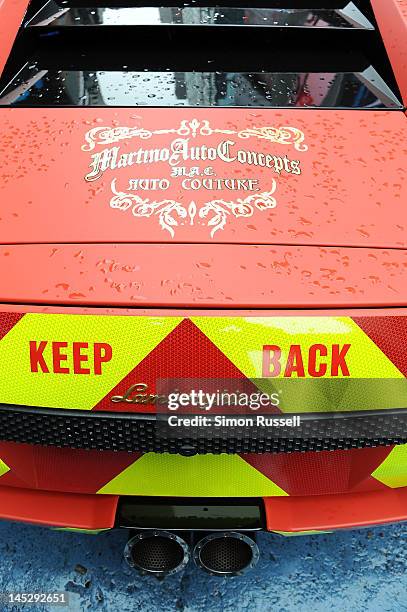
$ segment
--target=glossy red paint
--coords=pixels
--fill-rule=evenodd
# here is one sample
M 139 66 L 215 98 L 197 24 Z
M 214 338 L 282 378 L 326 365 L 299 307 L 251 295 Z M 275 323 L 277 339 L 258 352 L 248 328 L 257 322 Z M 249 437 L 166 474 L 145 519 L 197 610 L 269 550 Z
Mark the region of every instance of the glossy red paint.
M 374 448 L 298 453 L 254 454 L 241 454 L 242 458 L 253 467 L 269 478 L 291 496 L 314 496 L 349 493 L 358 493 L 367 491 L 387 489 L 383 484 L 371 477 L 371 473 L 383 462 L 390 453 L 393 447 L 378 447 Z
M 407 305 L 407 251 L 394 249 L 340 248 L 249 245 L 179 245 L 136 244 L 128 245 L 25 245 L 0 247 L 0 301 L 13 303 L 117 306 L 137 308 L 143 307 L 202 308 L 286 308 L 387 307 Z
M 1 476 L 0 487 L 33 489 L 80 494 L 94 494 L 125 469 L 142 457 L 143 453 L 131 453 L 120 451 L 107 451 L 59 448 L 6 442 L 0 442 L 0 455 L 10 470 Z M 377 480 L 371 477 L 371 473 L 384 461 L 391 451 L 393 446 L 347 450 L 292 453 L 241 454 L 242 459 L 266 477 L 273 481 L 291 496 L 297 497 L 352 493 L 363 493 L 367 491 L 380 491 L 388 488 Z
M 407 243 L 406 118 L 404 112 L 228 109 L 13 109 L 0 109 L 0 244 L 0 274 L 0 300 L 3 311 L 72 312 L 105 314 L 192 314 L 220 314 L 349 315 L 372 316 L 385 319 L 392 314 L 406 314 L 399 307 L 407 305 Z M 123 191 L 138 174 L 138 166 L 109 169 L 94 181 L 84 180 L 98 151 L 118 145 L 126 155 L 139 148 L 168 148 L 182 122 L 195 120 L 231 134 L 191 137 L 189 144 L 217 146 L 222 139 L 235 138 L 241 148 L 300 162 L 301 174 L 252 165 L 211 163 L 219 177 L 259 181 L 260 192 L 269 191 L 276 180 L 276 207 L 259 206 L 250 217 L 245 216 L 248 204 L 241 204 L 212 237 L 207 218 L 178 218 L 173 238 L 154 215 L 147 216 L 111 206 L 115 191 Z M 295 455 L 245 455 L 244 460 L 287 490 L 292 497 L 265 499 L 268 530 L 288 531 L 326 530 L 407 519 L 407 489 L 391 490 L 369 476 L 392 449 L 382 448 Z M 94 494 L 102 485 L 139 458 L 139 453 L 112 453 L 0 443 L 0 456 L 11 469 L 2 476 L 0 490 L 0 518 L 86 529 L 113 527 L 118 497 Z M 404 101 L 407 97 L 407 0 L 371 0 Z M 146 191 L 147 204 L 166 197 L 188 207 L 219 199 L 237 201 L 234 191 L 182 190 L 177 177 L 168 191 Z M 26 9 L 27 0 L 6 0 L 0 0 L 0 19 L 4 26 L 0 49 L 0 73 Z M 144 140 L 125 139 L 92 147 L 84 138 L 91 129 L 136 127 L 172 130 L 167 134 Z M 290 126 L 303 132 L 306 149 L 255 137 L 238 139 L 240 131 L 263 126 Z M 400 347 L 385 345 L 383 329 L 360 319 L 374 341 L 399 359 Z M 143 178 L 168 177 L 168 162 L 159 162 L 142 167 Z M 241 190 L 237 195 L 242 200 L 252 193 Z M 154 357 L 144 364 L 146 373 Z M 10 317 L 10 326 L 19 319 Z
M 407 135 L 407 121 L 403 112 L 348 111 L 211 109 L 74 109 L 31 109 L 16 108 L 0 110 L 0 164 L 3 169 L 0 185 L 0 243 L 7 243 L 169 242 L 357 246 L 387 248 L 406 248 L 407 212 L 401 205 L 407 199 L 406 160 L 407 151 L 402 145 Z M 293 138 L 285 144 L 254 136 L 245 138 L 222 134 L 189 138 L 189 146 L 216 145 L 229 138 L 235 142 L 234 153 L 238 148 L 301 161 L 301 175 L 281 171 L 280 175 L 269 168 L 235 162 L 223 164 L 219 160 L 197 163 L 199 167 L 211 165 L 218 178 L 259 180 L 259 194 L 271 190 L 274 179 L 276 207 L 266 208 L 261 204 L 250 217 L 245 216 L 247 204 L 226 216 L 226 224 L 211 237 L 211 215 L 204 217 L 195 214 L 194 221 L 174 214 L 176 222 L 174 238 L 161 226 L 157 215 L 144 216 L 146 208 L 134 215 L 128 207 L 114 208 L 112 181 L 116 179 L 114 189 L 119 192 L 127 189 L 130 180 L 137 178 L 169 177 L 170 171 L 168 161 L 106 170 L 99 179 L 89 182 L 85 180 L 94 154 L 115 146 L 128 155 L 139 148 L 168 148 L 174 138 L 174 133 L 157 135 L 148 139 L 121 137 L 118 142 L 97 144 L 93 150 L 84 137 L 91 130 L 106 127 L 139 127 L 150 130 L 179 128 L 181 121 L 209 121 L 213 129 L 239 132 L 248 128 L 290 126 L 303 132 L 306 150 L 297 150 Z M 247 191 L 184 190 L 180 187 L 182 178 L 173 178 L 167 191 L 145 191 L 147 203 L 169 198 L 188 208 L 193 201 L 200 211 L 205 202 L 220 199 L 234 201 L 258 193 Z
M 157 393 L 157 381 L 162 378 L 177 379 L 195 379 L 198 385 L 200 380 L 211 379 L 238 379 L 244 382 L 245 393 L 255 393 L 258 389 L 199 329 L 189 319 L 185 319 L 163 340 L 113 388 L 93 407 L 94 411 L 123 412 L 156 413 L 157 407 L 153 404 L 133 404 L 119 403 L 112 405 L 111 397 L 115 395 L 123 395 L 137 381 L 143 381 L 151 393 Z M 224 407 L 223 411 L 228 413 L 228 408 Z M 230 412 L 235 412 L 231 407 Z
M 21 313 L 4 313 L 0 315 L 0 340 L 7 334 L 22 317 L 24 315 Z
M 293 532 L 313 530 L 328 530 L 390 522 L 407 519 L 407 489 L 389 489 L 370 476 L 371 471 L 381 463 L 392 448 L 383 448 L 285 455 L 241 455 L 244 460 L 287 490 L 291 497 L 264 498 L 268 530 Z M 113 527 L 118 500 L 117 496 L 95 494 L 102 484 L 136 460 L 141 455 L 134 453 L 87 451 L 1 443 L 1 455 L 10 467 L 10 472 L 2 476 L 0 491 L 0 518 L 48 525 L 87 529 L 99 529 Z
M 407 377 L 407 356 L 403 339 L 403 335 L 405 330 L 405 319 L 389 316 L 378 316 L 372 317 L 354 316 L 353 319 L 359 326 L 375 343 L 381 350 L 396 366 L 403 375 Z
M 142 453 L 136 452 L 125 452 L 103 451 L 79 449 L 44 447 L 39 445 L 19 444 L 11 442 L 0 442 L 0 455 L 10 470 L 3 474 L 0 487 L 18 487 L 33 489 L 78 493 L 94 494 L 109 481 L 139 458 Z
M 331 530 L 375 525 L 407 520 L 407 488 L 366 492 L 302 497 L 286 497 L 264 498 L 267 528 L 269 531 L 296 532 Z M 77 529 L 95 530 L 112 528 L 114 524 L 118 500 L 118 496 L 76 494 L 64 492 L 44 491 L 0 486 L 0 519 L 28 522 L 34 524 Z
M 290 497 L 264 498 L 267 524 L 267 529 L 271 531 L 297 532 L 308 531 L 328 531 L 338 529 L 361 527 L 407 520 L 407 488 L 401 488 L 359 493 L 350 493 L 339 495 L 325 495 L 302 497 Z
M 401 93 L 404 104 L 407 105 L 407 0 L 371 0 L 371 2 L 380 31 Z
M 16 36 L 19 28 L 22 23 L 23 19 L 29 3 L 29 0 L 0 0 L 0 18 L 1 28 L 0 47 L 0 77 L 8 58 Z
M 0 486 L 0 519 L 25 522 L 49 526 L 55 526 L 94 530 L 113 527 L 117 508 L 118 497 L 109 495 L 103 496 L 70 493 L 64 492 L 46 491 Z

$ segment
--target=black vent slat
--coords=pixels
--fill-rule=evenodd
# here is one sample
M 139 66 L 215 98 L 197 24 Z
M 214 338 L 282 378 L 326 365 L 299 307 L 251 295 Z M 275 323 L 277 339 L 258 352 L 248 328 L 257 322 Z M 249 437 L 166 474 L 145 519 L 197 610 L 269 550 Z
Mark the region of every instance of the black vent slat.
M 161 6 L 170 7 L 201 7 L 216 6 L 252 8 L 262 7 L 277 10 L 282 10 L 289 13 L 299 10 L 316 11 L 347 11 L 356 9 L 371 21 L 373 17 L 373 12 L 369 0 L 253 0 L 249 3 L 245 0 L 186 0 L 182 2 L 178 0 L 100 0 L 96 4 L 94 0 L 51 0 L 62 8 L 84 8 L 89 9 L 90 4 L 99 7 L 135 8 L 144 7 L 157 7 Z M 36 13 L 44 7 L 49 0 L 33 0 L 31 7 L 27 15 L 26 23 Z
M 88 6 L 80 0 L 32 0 L 0 83 L 0 106 L 48 107 L 69 106 L 151 106 L 162 107 L 185 106 L 204 106 L 292 108 L 333 108 L 400 109 L 399 92 L 368 0 L 341 0 L 323 3 L 310 0 L 311 8 L 304 3 L 291 1 L 257 0 L 249 6 L 241 1 L 224 0 L 217 4 L 209 0 L 186 3 L 157 1 L 130 6 L 106 0 L 107 5 Z
M 0 102 L 14 104 L 36 106 L 50 105 L 115 106 L 161 106 L 171 103 L 175 106 L 206 106 L 281 107 L 294 106 L 305 90 L 303 86 L 310 77 L 308 73 L 292 73 L 278 74 L 266 72 L 262 73 L 233 72 L 229 73 L 211 72 L 148 72 L 119 72 L 61 71 L 53 70 L 44 72 L 40 68 L 33 79 L 29 79 L 22 72 L 20 79 L 16 79 L 9 91 L 5 92 Z M 362 107 L 368 104 L 379 106 L 384 104 L 389 108 L 398 108 L 397 100 L 385 96 L 383 90 L 376 95 L 367 89 L 359 104 L 355 104 L 355 97 L 363 86 L 362 73 L 335 73 L 313 78 L 320 79 L 320 87 L 314 84 L 313 95 L 320 93 L 320 99 L 315 101 L 315 106 L 331 108 L 334 100 L 336 107 Z M 336 84 L 340 91 L 336 91 L 334 98 L 327 93 L 327 88 Z M 20 97 L 28 94 L 28 98 Z M 171 90 L 171 94 L 164 91 Z
M 342 9 L 280 9 L 251 6 L 224 6 L 220 4 L 195 6 L 146 6 L 130 8 L 102 6 L 70 7 L 50 0 L 34 17 L 27 22 L 26 27 L 56 28 L 63 27 L 79 27 L 143 25 L 176 25 L 215 26 L 224 25 L 257 28 L 350 28 L 374 30 L 373 25 L 357 8 L 352 2 Z

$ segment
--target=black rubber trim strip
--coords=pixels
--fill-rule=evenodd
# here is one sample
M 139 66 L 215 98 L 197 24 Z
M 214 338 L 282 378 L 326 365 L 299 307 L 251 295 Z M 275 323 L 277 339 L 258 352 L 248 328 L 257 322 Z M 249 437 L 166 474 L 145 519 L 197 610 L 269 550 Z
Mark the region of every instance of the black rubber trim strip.
M 407 443 L 407 409 L 392 409 L 368 411 L 330 413 L 301 413 L 301 425 L 297 427 L 283 427 L 271 429 L 258 426 L 246 426 L 186 429 L 174 431 L 163 422 L 158 420 L 155 414 L 143 413 L 119 413 L 31 407 L 0 404 L 0 440 L 56 447 L 121 451 L 164 452 L 188 455 L 211 453 L 263 453 L 268 452 L 283 453 L 363 448 Z M 226 415 L 232 418 L 248 419 L 254 415 Z M 286 413 L 265 416 L 278 418 L 294 416 Z

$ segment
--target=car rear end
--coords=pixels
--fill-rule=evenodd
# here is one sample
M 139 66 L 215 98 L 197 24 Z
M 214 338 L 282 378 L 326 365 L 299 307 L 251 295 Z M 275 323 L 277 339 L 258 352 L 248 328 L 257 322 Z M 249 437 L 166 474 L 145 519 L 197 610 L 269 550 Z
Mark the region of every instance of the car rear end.
M 1 180 L 0 185 L 0 518 L 94 532 L 120 526 L 131 530 L 125 554 L 130 565 L 160 576 L 182 568 L 191 554 L 203 568 L 220 576 L 239 573 L 257 562 L 256 530 L 295 535 L 406 520 L 407 508 L 406 282 L 407 278 L 406 199 L 406 6 L 404 0 L 336 2 L 275 1 L 248 7 L 238 3 L 126 3 L 5 1 L 0 7 L 1 26 L 0 135 Z

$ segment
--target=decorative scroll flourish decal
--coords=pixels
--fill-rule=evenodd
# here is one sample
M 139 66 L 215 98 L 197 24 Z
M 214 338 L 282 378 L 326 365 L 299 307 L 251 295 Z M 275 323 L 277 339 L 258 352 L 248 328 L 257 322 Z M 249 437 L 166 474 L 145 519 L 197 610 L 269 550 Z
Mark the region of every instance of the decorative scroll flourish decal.
M 86 152 L 93 150 L 97 144 L 105 145 L 119 142 L 119 141 L 138 137 L 142 139 L 148 139 L 153 136 L 154 132 L 143 128 L 113 127 L 115 128 L 107 127 L 98 127 L 90 130 L 85 134 L 85 139 L 88 144 L 81 147 L 82 150 Z
M 85 141 L 81 148 L 88 160 L 87 172 L 83 177 L 88 184 L 101 181 L 110 188 L 110 207 L 119 212 L 130 214 L 136 218 L 152 218 L 161 229 L 172 237 L 191 237 L 187 229 L 193 227 L 200 236 L 204 230 L 212 238 L 240 218 L 247 219 L 260 212 L 269 217 L 264 211 L 270 211 L 277 206 L 276 192 L 279 178 L 286 184 L 303 173 L 302 157 L 308 149 L 303 130 L 290 126 L 244 126 L 248 123 L 227 123 L 216 127 L 207 119 L 182 119 L 172 127 L 161 128 L 158 120 L 143 127 L 139 116 L 132 116 L 139 124 L 132 127 L 120 125 L 91 127 L 84 135 Z
M 172 238 L 175 236 L 175 228 L 186 223 L 193 226 L 197 223 L 208 226 L 211 230 L 210 234 L 213 239 L 216 232 L 224 228 L 230 215 L 236 218 L 241 217 L 251 217 L 256 207 L 259 211 L 276 208 L 277 202 L 273 195 L 276 190 L 277 184 L 274 178 L 269 192 L 252 194 L 243 199 L 238 198 L 234 201 L 226 201 L 222 199 L 213 200 L 206 202 L 198 208 L 193 200 L 186 206 L 176 201 L 169 199 L 158 201 L 150 201 L 135 194 L 116 190 L 116 179 L 112 179 L 111 186 L 113 196 L 110 201 L 110 207 L 124 211 L 130 210 L 135 217 L 150 217 L 157 215 L 161 228 L 169 232 Z
M 258 138 L 272 141 L 280 144 L 287 145 L 293 144 L 294 148 L 299 151 L 308 151 L 308 146 L 303 142 L 305 137 L 303 132 L 297 128 L 284 126 L 279 128 L 271 127 L 249 128 L 238 132 L 239 138 L 249 138 L 253 136 Z
M 182 119 L 178 128 L 150 130 L 138 127 L 97 127 L 88 131 L 85 136 L 86 144 L 81 147 L 83 151 L 88 152 L 93 151 L 96 145 L 106 145 L 134 138 L 145 140 L 149 139 L 153 136 L 171 134 L 194 138 L 198 136 L 210 136 L 216 134 L 235 136 L 242 139 L 247 139 L 253 137 L 285 145 L 291 145 L 298 151 L 308 151 L 308 146 L 304 144 L 305 134 L 298 128 L 287 126 L 274 127 L 270 126 L 264 127 L 254 127 L 240 130 L 212 128 L 208 120 L 199 120 L 195 118 L 190 121 Z
M 178 222 L 172 214 L 175 213 L 182 219 L 186 219 L 188 213 L 184 206 L 173 200 L 167 199 L 159 202 L 155 201 L 151 202 L 147 199 L 143 199 L 137 195 L 124 192 L 117 191 L 116 186 L 116 179 L 113 179 L 111 185 L 112 192 L 115 194 L 111 199 L 110 206 L 119 210 L 126 211 L 131 207 L 132 213 L 135 217 L 150 217 L 154 215 L 158 215 L 160 225 L 163 229 L 168 231 L 173 238 L 175 234 L 173 227 L 178 225 Z

